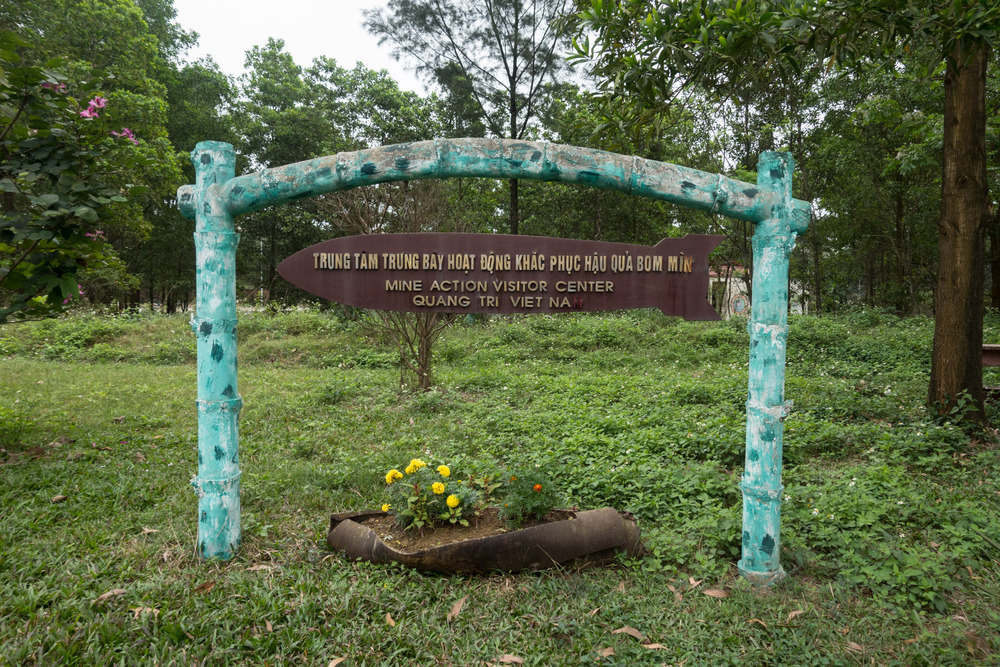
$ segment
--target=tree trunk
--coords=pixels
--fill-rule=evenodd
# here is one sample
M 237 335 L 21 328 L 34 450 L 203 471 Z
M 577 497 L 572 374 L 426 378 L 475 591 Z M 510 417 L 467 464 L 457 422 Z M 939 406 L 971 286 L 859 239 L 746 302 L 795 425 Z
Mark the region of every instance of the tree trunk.
M 519 210 L 518 187 L 519 181 L 516 179 L 510 179 L 509 183 L 510 187 L 510 234 L 515 235 L 519 234 Z
M 430 389 L 433 383 L 432 374 L 432 365 L 433 343 L 436 336 L 434 331 L 438 315 L 434 313 L 422 313 L 417 315 L 418 339 L 418 356 L 417 360 L 418 374 L 418 386 L 421 391 L 426 391 Z
M 816 221 L 814 220 L 809 229 L 809 237 L 812 247 L 813 271 L 814 295 L 814 306 L 816 315 L 822 314 L 822 301 L 823 279 L 821 268 L 821 251 L 818 233 L 816 230 Z
M 896 282 L 895 295 L 895 307 L 898 315 L 903 316 L 912 315 L 915 309 L 915 304 L 912 298 L 912 282 L 908 280 L 908 273 L 912 273 L 908 236 L 908 232 L 905 222 L 905 208 L 903 187 L 895 195 L 895 235 L 893 239 L 895 258 L 895 278 Z
M 989 218 L 989 205 L 986 163 L 986 117 L 985 94 L 989 47 L 980 43 L 968 42 L 957 45 L 947 66 L 945 81 L 945 99 L 943 151 L 942 205 L 938 228 L 939 265 L 936 295 L 934 343 L 928 401 L 941 414 L 948 415 L 965 392 L 971 401 L 969 417 L 982 423 L 985 419 L 982 379 L 982 344 L 983 340 L 985 241 Z
M 991 306 L 995 309 L 1000 309 L 1000 218 L 994 218 L 991 224 L 990 230 L 991 246 Z

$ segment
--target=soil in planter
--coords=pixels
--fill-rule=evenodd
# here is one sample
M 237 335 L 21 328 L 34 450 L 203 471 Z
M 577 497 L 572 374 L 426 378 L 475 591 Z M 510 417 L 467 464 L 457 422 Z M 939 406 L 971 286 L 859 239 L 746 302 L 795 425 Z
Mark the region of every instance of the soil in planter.
M 540 520 L 526 521 L 516 527 L 508 525 L 501 519 L 498 508 L 487 508 L 480 511 L 480 515 L 469 519 L 469 526 L 446 524 L 424 529 L 423 534 L 416 528 L 405 529 L 398 524 L 394 515 L 376 516 L 364 519 L 363 524 L 370 529 L 388 546 L 399 551 L 414 552 L 456 542 L 502 534 L 536 525 L 573 518 L 573 512 L 566 510 L 552 510 Z

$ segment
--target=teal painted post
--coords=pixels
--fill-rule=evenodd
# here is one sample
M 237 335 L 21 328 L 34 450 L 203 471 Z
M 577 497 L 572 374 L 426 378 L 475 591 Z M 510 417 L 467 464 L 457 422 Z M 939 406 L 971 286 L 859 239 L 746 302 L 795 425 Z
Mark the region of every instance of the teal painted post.
M 794 159 L 787 153 L 766 152 L 760 155 L 757 188 L 771 195 L 771 205 L 767 217 L 757 223 L 752 240 L 754 265 L 750 331 L 750 346 L 745 459 L 745 470 L 740 485 L 743 495 L 742 558 L 738 564 L 741 575 L 756 585 L 768 585 L 782 579 L 785 573 L 779 562 L 783 422 L 791 406 L 784 399 L 784 371 L 786 358 L 789 256 L 794 246 L 797 232 L 804 231 L 809 218 L 793 202 L 791 194 Z
M 196 225 L 197 309 L 191 325 L 197 336 L 198 410 L 198 475 L 191 481 L 199 498 L 198 549 L 203 558 L 229 559 L 236 553 L 241 541 L 240 514 L 240 476 L 238 450 L 238 418 L 242 403 L 237 383 L 235 255 L 239 237 L 235 232 L 233 219 L 218 194 L 224 184 L 235 176 L 235 153 L 231 144 L 219 142 L 199 142 L 191 155 L 197 175 L 194 193 Z

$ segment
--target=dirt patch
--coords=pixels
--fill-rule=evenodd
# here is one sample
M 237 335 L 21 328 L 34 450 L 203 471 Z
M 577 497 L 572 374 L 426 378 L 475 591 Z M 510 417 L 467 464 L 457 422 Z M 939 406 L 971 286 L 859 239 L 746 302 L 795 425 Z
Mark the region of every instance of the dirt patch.
M 399 551 L 414 552 L 447 544 L 501 534 L 536 525 L 573 518 L 574 514 L 571 510 L 553 510 L 540 520 L 525 522 L 515 528 L 504 523 L 497 508 L 487 508 L 480 511 L 480 516 L 470 519 L 468 527 L 449 524 L 420 531 L 414 528 L 405 529 L 397 524 L 394 515 L 378 515 L 363 519 L 362 524 L 369 528 L 388 546 Z

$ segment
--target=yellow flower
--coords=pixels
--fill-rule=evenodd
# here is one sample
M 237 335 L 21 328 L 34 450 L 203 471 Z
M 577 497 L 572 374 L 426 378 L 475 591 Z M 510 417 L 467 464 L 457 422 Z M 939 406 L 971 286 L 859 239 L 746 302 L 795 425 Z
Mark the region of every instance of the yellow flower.
M 439 475 L 446 478 L 450 476 L 451 472 L 447 465 L 442 465 L 437 468 Z
M 426 462 L 420 459 L 412 459 L 409 464 L 405 469 L 406 474 L 412 474 L 421 468 L 426 466 Z
M 390 510 L 391 506 L 390 504 L 386 503 L 387 504 L 383 504 L 381 508 L 383 512 L 387 512 Z
M 451 508 L 456 508 L 460 503 L 460 499 L 455 495 L 449 495 L 446 500 L 446 504 Z
M 444 484 L 439 482 L 434 482 L 431 487 L 434 494 L 439 495 L 443 494 L 445 490 Z
M 396 481 L 403 478 L 403 474 L 396 469 L 392 469 L 386 474 L 385 479 L 387 484 L 392 484 Z

